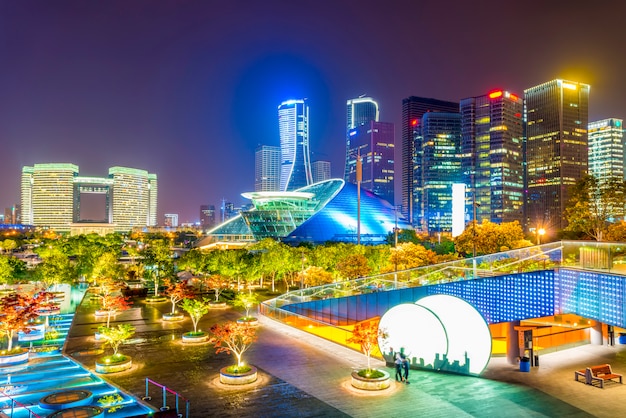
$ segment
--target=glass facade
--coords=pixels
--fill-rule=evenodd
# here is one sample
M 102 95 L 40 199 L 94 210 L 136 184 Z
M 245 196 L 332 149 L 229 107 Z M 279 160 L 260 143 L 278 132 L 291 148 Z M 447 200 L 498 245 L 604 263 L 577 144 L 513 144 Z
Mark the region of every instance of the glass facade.
M 255 153 L 255 191 L 280 191 L 280 165 L 281 151 L 280 147 L 263 145 L 258 147 Z
M 623 119 L 610 118 L 589 123 L 588 129 L 589 151 L 589 174 L 597 178 L 600 184 L 604 185 L 614 181 L 624 181 L 625 175 L 623 133 Z
M 281 156 L 280 191 L 292 191 L 308 185 L 312 183 L 312 176 L 310 160 L 309 143 L 309 108 L 304 100 L 292 100 L 283 102 L 278 108 L 278 112 Z
M 461 136 L 461 115 L 458 113 L 428 112 L 421 119 L 419 141 L 421 147 L 416 150 L 414 169 L 415 188 L 414 193 L 414 213 L 419 221 L 420 229 L 431 234 L 452 232 L 452 185 L 462 181 L 460 148 Z
M 518 221 L 523 222 L 524 183 L 523 178 L 523 126 L 522 122 L 523 102 L 517 95 L 504 91 L 494 91 L 486 95 L 464 99 L 459 103 L 462 117 L 462 139 L 461 144 L 463 181 L 467 186 L 466 213 L 473 214 L 472 204 L 476 203 L 476 219 L 479 223 L 486 219 L 496 223 Z
M 347 101 L 346 110 L 346 119 L 347 123 L 346 132 L 346 165 L 345 169 L 344 180 L 349 181 L 349 167 L 351 143 L 350 132 L 353 129 L 359 126 L 368 124 L 372 121 L 379 122 L 379 107 L 377 102 L 373 99 L 369 97 L 360 97 L 355 99 L 351 99 Z
M 525 146 L 526 162 L 526 200 L 525 225 L 527 229 L 538 225 L 549 231 L 556 231 L 566 227 L 566 222 L 562 215 L 569 199 L 569 188 L 588 171 L 588 107 L 590 86 L 585 84 L 557 79 L 525 90 L 526 142 Z
M 357 184 L 357 159 L 359 154 L 362 162 L 362 176 L 361 187 L 375 193 L 392 204 L 394 204 L 394 140 L 395 132 L 393 123 L 371 121 L 366 124 L 353 128 L 350 132 L 350 147 L 348 154 L 347 168 L 348 173 L 347 182 Z
M 252 199 L 254 208 L 243 212 L 234 219 L 219 226 L 208 232 L 209 236 L 219 237 L 234 236 L 253 236 L 257 240 L 269 237 L 276 238 L 286 243 L 295 244 L 306 242 L 318 244 L 330 241 L 357 242 L 357 187 L 337 178 L 305 187 L 291 193 L 283 192 L 269 193 L 247 193 L 243 196 Z M 361 189 L 360 220 L 361 242 L 365 244 L 382 244 L 395 226 L 402 229 L 411 228 L 402 217 L 398 218 L 394 207 L 371 192 Z

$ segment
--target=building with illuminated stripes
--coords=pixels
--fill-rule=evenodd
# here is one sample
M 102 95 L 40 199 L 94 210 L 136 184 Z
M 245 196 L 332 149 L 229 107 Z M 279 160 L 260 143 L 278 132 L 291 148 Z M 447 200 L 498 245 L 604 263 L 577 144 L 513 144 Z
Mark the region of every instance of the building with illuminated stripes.
M 589 123 L 588 128 L 589 152 L 589 174 L 597 178 L 600 184 L 602 185 L 617 181 L 624 181 L 625 176 L 623 133 L 623 119 L 610 118 Z
M 278 108 L 281 160 L 280 191 L 291 191 L 309 185 L 313 183 L 309 148 L 309 108 L 304 99 L 299 100 L 291 100 L 283 102 Z
M 108 178 L 79 176 L 79 167 L 73 164 L 63 163 L 50 163 L 22 167 L 21 190 L 22 220 L 24 224 L 50 228 L 63 233 L 70 231 L 73 224 L 80 223 L 81 194 L 105 194 L 105 218 L 101 223 L 113 225 L 115 231 L 126 232 L 134 227 L 157 226 L 157 197 L 158 189 L 157 176 L 144 170 L 122 167 L 110 167 Z
M 524 113 L 526 129 L 526 192 L 525 224 L 527 231 L 540 226 L 553 235 L 558 230 L 564 229 L 567 225 L 563 215 L 570 196 L 569 188 L 587 173 L 588 165 L 588 110 L 590 86 L 579 82 L 556 79 L 525 90 L 525 108 Z
M 476 203 L 476 222 L 486 220 L 497 223 L 517 221 L 523 222 L 524 187 L 523 142 L 523 101 L 519 96 L 507 91 L 497 90 L 484 95 L 461 100 L 460 107 L 462 118 L 462 138 L 461 142 L 462 170 L 468 194 L 466 201 L 466 213 L 473 215 L 472 205 Z
M 350 154 L 351 146 L 351 138 L 350 134 L 351 130 L 363 125 L 369 125 L 370 121 L 378 122 L 380 114 L 378 104 L 373 98 L 361 96 L 361 97 L 347 100 L 346 109 L 346 119 L 347 123 L 346 134 L 346 162 L 344 180 L 349 181 L 350 171 L 350 162 L 351 158 Z

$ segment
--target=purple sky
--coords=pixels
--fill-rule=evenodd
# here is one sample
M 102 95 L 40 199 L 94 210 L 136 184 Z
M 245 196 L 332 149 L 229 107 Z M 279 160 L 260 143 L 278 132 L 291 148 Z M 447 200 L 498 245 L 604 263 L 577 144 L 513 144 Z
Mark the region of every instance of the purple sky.
M 0 209 L 18 203 L 21 166 L 47 162 L 71 162 L 80 166 L 81 175 L 107 176 L 110 166 L 119 165 L 145 169 L 159 176 L 159 223 L 163 213 L 179 213 L 180 221 L 198 221 L 200 204 L 218 204 L 222 198 L 241 204 L 240 193 L 254 189 L 254 151 L 258 144 L 278 145 L 277 105 L 288 98 L 309 98 L 313 159 L 329 159 L 335 177 L 342 177 L 345 154 L 345 100 L 365 93 L 379 100 L 382 120 L 396 123 L 397 159 L 399 163 L 401 99 L 413 95 L 452 100 L 483 94 L 496 87 L 522 94 L 524 89 L 558 77 L 590 83 L 590 120 L 626 116 L 625 46 L 626 32 L 623 28 L 626 2 L 604 1 L 416 1 L 329 0 L 325 1 L 156 1 L 32 1 L 0 1 Z

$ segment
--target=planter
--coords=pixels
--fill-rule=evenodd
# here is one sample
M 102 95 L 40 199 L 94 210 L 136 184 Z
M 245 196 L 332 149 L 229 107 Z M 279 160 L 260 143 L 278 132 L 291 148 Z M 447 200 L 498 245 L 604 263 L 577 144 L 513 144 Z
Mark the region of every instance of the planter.
M 381 370 L 377 370 L 385 375 L 378 378 L 372 378 L 359 376 L 358 371 L 353 371 L 351 375 L 352 379 L 352 386 L 359 389 L 372 391 L 379 390 L 383 390 L 389 388 L 391 383 L 390 378 L 388 372 Z
M 242 317 L 237 320 L 237 323 L 244 324 L 246 324 L 250 326 L 258 326 L 259 323 L 258 318 L 254 317 Z
M 37 357 L 42 357 L 59 354 L 60 352 L 60 346 L 56 345 L 52 345 L 48 346 L 44 346 L 34 347 L 30 349 L 30 352 L 36 356 Z
M 7 352 L 5 350 L 0 351 L 0 366 L 5 366 L 19 364 L 27 362 L 29 359 L 29 353 L 28 349 L 24 348 L 16 352 L 9 354 L 2 354 Z
M 225 302 L 210 302 L 209 304 L 209 308 L 212 309 L 223 309 L 228 308 L 228 304 Z
M 208 339 L 208 334 L 201 332 L 195 333 L 193 332 L 183 333 L 182 339 L 183 343 L 202 343 L 207 341 Z
M 97 418 L 104 417 L 105 413 L 104 409 L 96 406 L 79 406 L 76 407 L 65 409 L 60 410 L 46 416 L 46 418 L 62 418 L 70 417 L 93 418 Z
M 120 372 L 126 370 L 130 369 L 132 366 L 132 360 L 130 357 L 117 354 L 117 358 L 111 356 L 107 356 L 100 358 L 96 361 L 96 366 L 95 368 L 96 372 L 104 374 Z
M 64 390 L 62 391 L 56 392 L 46 396 L 39 400 L 39 406 L 44 409 L 61 410 L 81 406 L 85 406 L 91 404 L 93 400 L 93 393 L 85 390 Z
M 145 298 L 145 302 L 148 303 L 160 303 L 169 302 L 169 299 L 163 296 L 148 296 Z
M 246 372 L 242 373 L 231 373 L 226 370 L 230 367 L 225 367 L 220 370 L 220 382 L 224 384 L 231 385 L 243 385 L 255 382 L 257 379 L 257 368 L 253 366 L 249 366 L 250 370 Z
M 163 314 L 163 315 L 162 319 L 165 321 L 180 321 L 184 319 L 184 315 L 181 313 L 177 313 L 171 314 L 173 313 L 166 313 L 168 314 Z
M 18 333 L 18 341 L 34 341 L 44 339 L 45 335 L 45 331 L 46 325 L 44 324 L 36 324 L 38 325 L 27 326 L 31 330 L 27 333 L 20 331 Z

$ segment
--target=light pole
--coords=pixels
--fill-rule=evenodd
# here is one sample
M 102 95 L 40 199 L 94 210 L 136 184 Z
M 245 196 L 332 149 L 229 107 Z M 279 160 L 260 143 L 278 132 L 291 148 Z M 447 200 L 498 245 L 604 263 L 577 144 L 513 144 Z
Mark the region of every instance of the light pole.
M 537 233 L 537 245 L 541 245 L 541 238 L 546 232 L 544 228 L 538 228 Z

